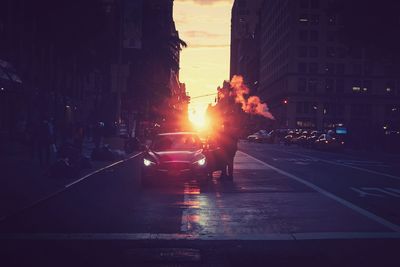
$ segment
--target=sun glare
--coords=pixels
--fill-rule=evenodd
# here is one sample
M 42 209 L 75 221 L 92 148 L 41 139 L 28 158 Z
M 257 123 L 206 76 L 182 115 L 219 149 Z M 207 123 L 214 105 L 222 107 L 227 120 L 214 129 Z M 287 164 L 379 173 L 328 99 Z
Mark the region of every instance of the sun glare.
M 190 107 L 189 114 L 189 118 L 194 127 L 198 130 L 203 130 L 205 129 L 207 125 L 206 114 L 207 106 L 205 105 L 191 105 Z

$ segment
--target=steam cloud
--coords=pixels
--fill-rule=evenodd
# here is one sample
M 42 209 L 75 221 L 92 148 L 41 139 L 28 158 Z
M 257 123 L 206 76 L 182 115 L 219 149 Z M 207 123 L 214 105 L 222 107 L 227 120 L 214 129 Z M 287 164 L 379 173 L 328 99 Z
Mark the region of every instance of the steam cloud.
M 240 103 L 244 112 L 252 114 L 257 114 L 273 120 L 275 119 L 273 115 L 269 112 L 269 109 L 266 103 L 262 103 L 258 96 L 251 96 L 246 99 L 246 97 L 250 92 L 250 90 L 244 83 L 243 77 L 239 75 L 234 75 L 231 81 L 230 80 L 230 85 L 233 90 L 233 94 L 235 98 L 236 103 Z

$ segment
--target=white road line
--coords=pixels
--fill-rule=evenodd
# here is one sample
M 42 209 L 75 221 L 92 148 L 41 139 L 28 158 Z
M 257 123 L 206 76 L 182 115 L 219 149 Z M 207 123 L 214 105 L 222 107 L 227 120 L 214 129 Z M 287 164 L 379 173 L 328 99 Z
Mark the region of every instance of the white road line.
M 237 153 L 243 153 L 247 155 L 257 161 L 269 167 L 279 173 L 295 180 L 307 186 L 320 193 L 345 206 L 382 225 L 396 232 L 400 232 L 400 226 L 391 222 L 372 213 L 362 208 L 357 206 L 350 202 L 331 193 L 314 184 L 294 175 L 275 167 L 248 154 L 241 151 Z
M 136 154 L 132 156 L 131 156 L 126 159 L 118 161 L 104 167 L 90 173 L 64 186 L 66 188 L 67 188 L 82 181 L 91 176 L 107 169 L 119 164 L 127 161 L 136 157 L 142 153 L 143 152 L 140 152 Z
M 388 232 L 312 232 L 310 233 L 284 233 L 250 234 L 241 234 L 233 236 L 219 235 L 204 235 L 173 233 L 72 233 L 68 234 L 60 233 L 26 233 L 4 234 L 0 234 L 0 240 L 115 240 L 120 240 L 124 241 L 135 240 L 209 240 L 213 241 L 222 240 L 240 240 L 247 241 L 251 240 L 270 241 L 280 241 L 285 240 L 289 241 L 310 240 L 329 240 L 382 239 L 400 239 L 400 233 Z
M 321 158 L 314 157 L 306 155 L 300 154 L 294 152 L 284 151 L 276 149 L 270 149 L 272 150 L 285 153 L 294 155 L 299 156 L 305 157 L 311 159 L 320 161 L 326 163 L 335 165 L 342 166 L 358 170 L 386 177 L 395 179 L 400 180 L 400 177 L 398 176 L 393 175 L 381 172 L 375 171 L 368 169 L 351 165 L 341 163 L 333 161 L 321 159 Z

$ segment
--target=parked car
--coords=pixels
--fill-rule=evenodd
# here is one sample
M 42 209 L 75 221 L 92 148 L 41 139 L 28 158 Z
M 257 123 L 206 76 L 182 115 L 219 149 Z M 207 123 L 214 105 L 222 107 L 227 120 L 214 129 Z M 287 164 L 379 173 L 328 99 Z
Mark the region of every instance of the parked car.
M 310 135 L 308 131 L 302 131 L 302 132 L 297 135 L 299 136 L 297 136 L 292 139 L 292 143 L 302 146 L 306 145 L 307 141 L 307 139 L 309 136 Z
M 248 136 L 247 139 L 250 142 L 257 142 L 261 143 L 266 142 L 270 139 L 269 133 L 265 130 L 261 130 L 253 134 Z
M 322 133 L 323 132 L 317 131 L 311 131 L 311 132 L 307 138 L 305 145 L 307 147 L 312 147 L 310 148 L 314 147 L 315 142 L 319 137 Z
M 332 136 L 328 134 L 321 134 L 315 142 L 314 147 L 317 149 L 333 151 L 338 151 L 344 148 L 344 141 L 337 137 Z

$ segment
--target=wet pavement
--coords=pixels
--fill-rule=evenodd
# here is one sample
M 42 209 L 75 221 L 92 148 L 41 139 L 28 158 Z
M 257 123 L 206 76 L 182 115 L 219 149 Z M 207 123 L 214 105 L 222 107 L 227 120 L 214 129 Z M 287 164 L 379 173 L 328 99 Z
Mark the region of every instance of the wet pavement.
M 194 179 L 179 181 L 159 177 L 160 183 L 150 187 L 141 187 L 140 182 L 140 157 L 136 158 L 94 175 L 39 203 L 0 222 L 0 240 L 105 241 L 125 241 L 194 242 L 225 241 L 229 242 L 274 241 L 297 242 L 309 240 L 375 240 L 398 240 L 400 236 L 400 194 L 396 190 L 400 189 L 400 174 L 392 158 L 380 164 L 379 168 L 388 167 L 382 170 L 377 168 L 375 159 L 307 150 L 301 148 L 272 145 L 242 143 L 235 159 L 234 181 L 221 180 L 217 172 L 208 183 L 200 183 Z

